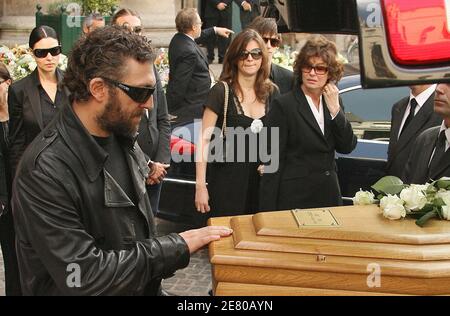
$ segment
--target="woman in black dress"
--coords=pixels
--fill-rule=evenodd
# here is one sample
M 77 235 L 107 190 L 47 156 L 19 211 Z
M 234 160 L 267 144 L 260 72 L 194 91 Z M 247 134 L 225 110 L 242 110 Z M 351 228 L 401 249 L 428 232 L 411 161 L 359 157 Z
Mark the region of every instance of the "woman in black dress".
M 211 90 L 205 107 L 203 117 L 202 136 L 197 148 L 196 181 L 196 195 L 195 202 L 197 210 L 202 213 L 210 212 L 207 216 L 222 216 L 254 213 L 258 210 L 259 174 L 258 169 L 259 163 L 258 150 L 259 138 L 266 133 L 261 132 L 271 98 L 277 90 L 273 83 L 269 80 L 268 53 L 264 42 L 258 33 L 253 30 L 245 30 L 236 36 L 225 55 L 223 71 L 220 78 L 221 82 L 217 83 Z M 227 108 L 225 115 L 225 82 L 229 88 Z M 222 150 L 226 153 L 225 162 L 219 162 L 224 156 Z M 221 137 L 222 132 L 225 143 Z

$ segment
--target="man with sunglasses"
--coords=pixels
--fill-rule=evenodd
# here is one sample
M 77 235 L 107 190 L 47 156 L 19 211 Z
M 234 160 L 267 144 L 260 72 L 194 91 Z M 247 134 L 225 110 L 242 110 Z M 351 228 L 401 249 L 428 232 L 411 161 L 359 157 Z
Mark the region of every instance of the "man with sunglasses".
M 271 18 L 266 18 L 259 16 L 254 19 L 252 23 L 248 25 L 248 28 L 252 29 L 259 33 L 265 42 L 269 57 L 268 59 L 270 70 L 270 75 L 269 79 L 276 84 L 279 89 L 281 94 L 287 93 L 292 90 L 293 80 L 293 72 L 272 62 L 273 55 L 282 42 L 280 37 L 275 19 Z
M 154 107 L 151 111 L 146 110 L 141 120 L 139 127 L 139 135 L 137 140 L 141 148 L 147 157 L 151 168 L 151 172 L 147 181 L 147 187 L 153 212 L 156 214 L 159 207 L 159 203 L 163 180 L 167 173 L 167 168 L 169 168 L 171 159 L 170 152 L 170 140 L 171 130 L 166 99 L 159 75 L 155 66 L 154 70 L 156 81 L 156 90 L 153 96 L 153 101 Z M 142 22 L 138 13 L 127 8 L 123 8 L 116 13 L 112 20 L 112 24 L 121 26 L 134 33 L 142 36 Z
M 73 48 L 69 60 L 64 83 L 70 92 L 70 104 L 62 109 L 59 115 L 29 147 L 19 166 L 13 189 L 12 206 L 17 236 L 17 256 L 24 295 L 161 295 L 161 279 L 171 276 L 177 269 L 184 268 L 189 262 L 190 254 L 212 241 L 232 233 L 226 227 L 209 227 L 156 238 L 154 219 L 145 185 L 149 170 L 143 153 L 136 141 L 136 135 L 143 112 L 153 106 L 152 95 L 155 91 L 154 54 L 147 40 L 143 37 L 116 26 L 108 26 L 80 39 Z

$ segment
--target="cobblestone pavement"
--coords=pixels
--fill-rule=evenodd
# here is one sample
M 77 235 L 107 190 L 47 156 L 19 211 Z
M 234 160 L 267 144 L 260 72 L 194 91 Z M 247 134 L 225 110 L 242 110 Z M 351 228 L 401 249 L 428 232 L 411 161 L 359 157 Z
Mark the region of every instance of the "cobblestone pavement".
M 208 291 L 212 288 L 211 281 L 211 268 L 208 255 L 208 249 L 204 248 L 191 256 L 189 266 L 184 269 L 177 271 L 173 277 L 163 281 L 163 288 L 170 294 L 181 296 L 208 296 Z M 160 235 L 164 235 L 173 232 L 180 232 L 189 229 L 190 227 L 173 223 L 165 220 L 157 219 L 157 225 Z M 4 273 L 3 258 L 0 249 L 0 296 L 5 296 L 5 278 Z

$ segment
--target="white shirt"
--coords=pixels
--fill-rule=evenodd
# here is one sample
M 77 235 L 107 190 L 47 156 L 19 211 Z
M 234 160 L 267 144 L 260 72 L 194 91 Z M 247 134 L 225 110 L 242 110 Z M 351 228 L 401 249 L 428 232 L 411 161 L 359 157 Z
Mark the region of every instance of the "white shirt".
M 408 105 L 404 114 L 399 131 L 398 135 L 398 139 L 399 138 L 403 128 L 405 122 L 410 113 L 411 105 L 410 107 L 411 99 L 415 98 L 417 102 L 417 106 L 416 106 L 414 115 L 417 115 L 418 112 L 424 104 L 430 97 L 430 96 L 434 94 L 437 85 L 433 84 L 428 88 L 418 95 L 414 97 L 410 91 L 410 96 L 409 100 Z
M 323 135 L 324 133 L 324 116 L 323 107 L 322 96 L 320 96 L 319 107 L 320 108 L 317 108 L 313 101 L 311 97 L 305 94 L 307 100 L 311 110 L 322 132 Z
M 438 134 L 439 135 L 441 131 L 445 130 L 446 141 L 445 144 L 445 151 L 447 151 L 450 146 L 450 128 L 447 128 L 444 121 L 443 121 L 441 125 L 441 126 L 440 130 Z M 430 159 L 429 164 L 430 164 L 434 156 L 435 150 L 437 148 L 434 148 L 433 152 Z

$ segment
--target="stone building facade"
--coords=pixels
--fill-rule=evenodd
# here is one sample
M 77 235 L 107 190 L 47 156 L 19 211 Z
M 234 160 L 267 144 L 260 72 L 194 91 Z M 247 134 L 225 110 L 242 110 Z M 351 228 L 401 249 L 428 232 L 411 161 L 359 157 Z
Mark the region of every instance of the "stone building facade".
M 146 35 L 150 36 L 155 46 L 167 46 L 171 38 L 176 31 L 174 22 L 176 14 L 182 7 L 197 7 L 198 0 L 121 0 L 118 7 L 126 7 L 135 10 L 141 14 Z M 35 16 L 37 3 L 42 5 L 44 13 L 47 9 L 49 4 L 58 2 L 54 0 L 40 0 L 36 1 L 22 0 L 0 0 L 0 44 L 5 44 L 9 46 L 16 44 L 26 43 L 30 32 L 35 26 Z

